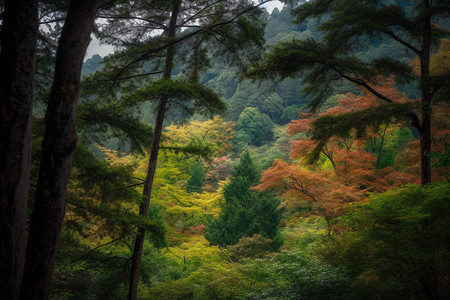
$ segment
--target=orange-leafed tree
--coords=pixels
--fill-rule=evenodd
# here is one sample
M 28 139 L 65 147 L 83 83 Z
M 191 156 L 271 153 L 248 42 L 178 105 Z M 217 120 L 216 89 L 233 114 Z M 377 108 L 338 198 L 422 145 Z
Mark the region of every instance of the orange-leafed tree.
M 315 114 L 308 114 L 300 113 L 301 119 L 292 121 L 288 126 L 288 133 L 301 137 L 292 142 L 290 157 L 293 162 L 276 161 L 271 168 L 263 172 L 263 176 L 260 184 L 255 189 L 260 190 L 275 189 L 281 191 L 286 205 L 293 201 L 306 203 L 314 207 L 317 212 L 325 217 L 330 226 L 331 218 L 341 214 L 347 203 L 364 201 L 368 192 L 383 192 L 390 188 L 413 181 L 413 176 L 406 172 L 404 173 L 392 166 L 379 168 L 384 146 L 394 139 L 393 134 L 405 126 L 403 122 L 395 118 L 395 112 L 390 121 L 374 122 L 369 126 L 365 125 L 355 129 L 343 125 L 344 130 L 338 132 L 338 128 L 332 128 L 333 133 L 323 139 L 317 139 L 314 131 L 317 120 L 338 117 L 343 114 L 357 114 L 379 104 L 380 100 L 371 94 L 363 95 L 348 94 L 338 97 L 336 105 L 323 112 Z M 393 79 L 379 78 L 384 81 L 382 86 L 383 92 L 397 98 L 401 104 L 411 102 L 404 95 L 393 88 Z

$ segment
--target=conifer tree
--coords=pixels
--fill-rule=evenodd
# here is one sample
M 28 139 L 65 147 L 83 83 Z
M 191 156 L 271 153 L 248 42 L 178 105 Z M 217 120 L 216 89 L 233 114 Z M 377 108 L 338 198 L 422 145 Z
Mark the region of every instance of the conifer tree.
M 230 181 L 224 188 L 224 195 L 225 201 L 221 206 L 221 212 L 218 218 L 212 221 L 206 229 L 205 236 L 212 245 L 219 245 L 221 246 L 238 244 L 240 238 L 245 237 L 250 237 L 255 234 L 259 234 L 266 238 L 273 239 L 273 249 L 278 249 L 281 245 L 281 241 L 278 229 L 278 224 L 281 218 L 280 210 L 278 208 L 280 202 L 268 194 L 251 190 L 251 187 L 258 185 L 260 177 L 260 172 L 254 164 L 248 152 L 244 152 L 239 163 L 232 172 Z
M 207 68 L 211 56 L 216 55 L 240 68 L 246 67 L 249 59 L 259 54 L 263 39 L 262 26 L 256 26 L 260 13 L 250 1 L 184 1 L 180 0 L 162 1 L 152 1 L 142 0 L 131 3 L 124 3 L 120 7 L 114 7 L 100 15 L 108 22 L 99 26 L 98 35 L 106 41 L 119 46 L 125 50 L 110 58 L 108 66 L 102 72 L 112 78 L 113 85 L 122 87 L 121 105 L 137 108 L 145 101 L 156 100 L 157 106 L 147 174 L 144 185 L 143 198 L 140 208 L 140 215 L 145 217 L 149 208 L 154 175 L 156 168 L 163 124 L 170 109 L 174 109 L 186 116 L 196 113 L 213 115 L 226 109 L 223 102 L 210 90 L 197 83 L 200 73 Z M 145 238 L 145 229 L 139 227 L 134 247 L 131 270 L 129 299 L 137 299 L 137 285 L 142 251 Z M 176 81 L 172 78 L 175 72 L 179 72 Z M 158 74 L 162 74 L 162 79 L 155 80 Z
M 65 198 L 71 169 L 73 153 L 75 149 L 77 140 L 76 125 L 76 108 L 80 87 L 81 68 L 84 56 L 89 43 L 91 31 L 100 1 L 72 0 L 70 2 L 67 15 L 58 45 L 54 79 L 46 115 L 46 127 L 40 168 L 35 201 L 30 223 L 24 274 L 21 291 L 20 299 L 47 299 L 49 294 L 50 286 L 58 241 L 65 212 Z
M 36 62 L 36 47 L 38 32 L 38 1 L 10 0 L 0 2 L 0 27 L 1 31 L 0 60 L 0 200 L 0 294 L 3 299 L 17 299 L 19 292 L 24 262 L 26 231 L 26 223 L 30 168 L 31 162 L 31 132 L 34 78 Z
M 197 161 L 191 165 L 189 169 L 190 178 L 187 181 L 186 188 L 187 192 L 191 193 L 194 192 L 200 193 L 202 192 L 202 188 L 205 177 L 205 170 L 202 165 L 201 161 Z

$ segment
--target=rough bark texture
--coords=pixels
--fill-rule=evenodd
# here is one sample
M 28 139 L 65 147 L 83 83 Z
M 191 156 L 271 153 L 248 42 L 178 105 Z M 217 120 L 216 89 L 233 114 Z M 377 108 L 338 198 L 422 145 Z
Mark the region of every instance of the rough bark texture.
M 1 36 L 0 81 L 0 254 L 0 294 L 2 299 L 18 299 L 25 254 L 26 218 L 30 167 L 31 123 L 36 52 L 36 45 L 38 30 L 38 6 L 36 0 L 6 0 Z
M 422 89 L 422 122 L 420 139 L 421 151 L 421 181 L 422 185 L 431 183 L 431 163 L 430 159 L 431 149 L 431 102 L 432 96 L 429 87 L 424 86 Z M 429 75 L 431 39 L 431 19 L 428 15 L 424 20 L 422 38 L 422 49 L 420 57 L 421 69 L 421 78 L 424 78 Z M 423 0 L 423 10 L 425 11 L 430 8 L 430 0 Z
M 90 35 L 99 0 L 71 0 L 67 16 L 59 41 L 55 69 L 54 80 L 46 115 L 46 130 L 43 143 L 43 151 L 39 173 L 35 202 L 31 219 L 24 274 L 20 299 L 44 299 L 48 298 L 54 263 L 57 244 L 65 211 L 65 199 L 67 186 L 71 168 L 72 156 L 77 142 L 76 125 L 76 107 L 79 93 L 81 69 L 85 53 L 90 40 Z
M 140 207 L 140 216 L 147 217 L 156 167 L 162 128 L 166 110 L 167 98 L 163 98 L 160 102 L 155 123 L 151 149 L 143 195 L 143 201 Z M 145 239 L 145 228 L 138 228 L 138 232 L 136 237 L 132 259 L 128 300 L 137 300 L 137 290 L 143 247 Z M 164 79 L 170 79 L 173 66 L 173 59 L 175 52 L 174 45 L 168 47 L 165 60 Z M 175 3 L 169 24 L 168 37 L 175 37 L 176 31 L 176 25 L 179 9 L 179 5 Z

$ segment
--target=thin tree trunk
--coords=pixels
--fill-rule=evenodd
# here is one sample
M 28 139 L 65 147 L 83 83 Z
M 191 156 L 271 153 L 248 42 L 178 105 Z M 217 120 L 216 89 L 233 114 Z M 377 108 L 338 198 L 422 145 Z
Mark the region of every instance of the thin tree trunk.
M 430 158 L 431 150 L 431 102 L 432 96 L 429 87 L 424 86 L 422 89 L 422 122 L 420 138 L 421 154 L 421 181 L 422 185 L 431 183 L 431 162 Z M 425 78 L 429 74 L 431 39 L 431 19 L 429 15 L 425 17 L 422 39 L 422 50 L 420 58 L 421 68 L 421 78 Z M 430 0 L 423 0 L 423 9 L 426 13 L 430 6 Z
M 29 183 L 29 177 L 31 158 L 31 123 L 36 53 L 36 47 L 38 32 L 38 0 L 6 0 L 4 4 L 4 14 L 1 37 L 0 78 L 0 254 L 0 294 L 2 299 L 18 299 L 25 257 L 26 219 Z
M 71 169 L 72 157 L 77 141 L 76 124 L 76 108 L 80 87 L 80 81 L 81 69 L 85 53 L 90 41 L 91 30 L 95 17 L 99 0 L 71 0 L 69 6 L 68 13 L 59 41 L 55 69 L 54 80 L 46 115 L 46 129 L 43 144 L 43 151 L 39 173 L 35 202 L 31 219 L 24 274 L 20 299 L 48 299 L 58 240 L 65 211 L 65 200 L 67 186 Z
M 151 149 L 146 179 L 144 184 L 143 199 L 139 213 L 143 217 L 147 217 L 150 201 L 154 177 L 156 169 L 160 140 L 166 109 L 168 99 L 163 97 L 160 101 L 158 109 L 153 136 Z M 145 228 L 139 228 L 135 242 L 132 259 L 128 300 L 137 300 L 137 290 L 143 247 L 145 239 Z M 165 61 L 164 76 L 166 80 L 170 79 L 173 66 L 173 59 L 175 52 L 175 48 L 172 44 L 167 50 Z M 169 25 L 168 38 L 175 37 L 176 31 L 176 25 L 179 8 L 179 2 L 177 2 L 173 8 Z

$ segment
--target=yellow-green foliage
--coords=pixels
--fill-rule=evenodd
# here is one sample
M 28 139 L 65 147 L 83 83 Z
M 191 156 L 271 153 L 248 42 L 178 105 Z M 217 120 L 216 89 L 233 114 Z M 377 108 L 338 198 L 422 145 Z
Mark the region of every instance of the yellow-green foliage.
M 216 263 L 226 261 L 228 253 L 223 252 L 227 250 L 222 250 L 217 246 L 209 246 L 207 239 L 200 235 L 190 237 L 188 241 L 182 243 L 178 246 L 169 247 L 166 249 L 162 250 L 162 252 L 165 257 L 174 261 L 181 265 L 183 265 L 188 269 L 194 269 L 202 265 L 207 264 Z
M 328 232 L 327 224 L 324 218 L 319 216 L 311 216 L 307 217 L 299 217 L 295 226 L 286 227 L 281 232 L 284 238 L 284 244 L 285 248 L 289 248 L 293 247 L 308 250 L 314 246 L 315 242 L 320 241 Z

